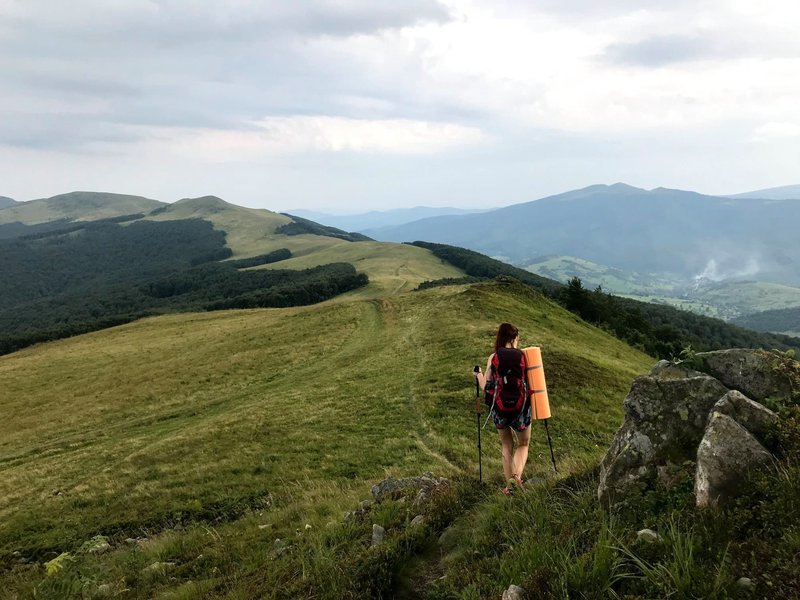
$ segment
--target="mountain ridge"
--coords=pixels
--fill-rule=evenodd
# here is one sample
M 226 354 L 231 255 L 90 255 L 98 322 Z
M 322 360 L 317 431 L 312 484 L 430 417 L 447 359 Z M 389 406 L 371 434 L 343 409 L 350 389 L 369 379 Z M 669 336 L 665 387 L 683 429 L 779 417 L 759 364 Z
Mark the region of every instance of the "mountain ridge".
M 800 203 L 775 200 L 758 201 L 712 196 L 686 191 L 658 188 L 649 191 L 622 184 L 594 186 L 492 210 L 479 215 L 433 217 L 402 226 L 364 231 L 370 237 L 387 241 L 424 240 L 464 247 L 517 264 L 538 256 L 554 254 L 578 257 L 617 268 L 643 272 L 664 271 L 691 277 L 701 274 L 713 260 L 718 271 L 734 270 L 754 260 L 760 272 L 769 274 L 775 282 L 790 285 L 800 283 L 800 266 L 789 251 L 795 239 L 795 224 L 800 222 Z
M 800 199 L 800 184 L 761 189 L 749 192 L 728 195 L 728 197 L 750 199 L 762 199 L 783 200 Z
M 148 213 L 167 204 L 166 203 L 140 196 L 101 192 L 76 191 L 49 197 L 17 203 L 0 211 L 0 224 L 17 222 L 29 225 L 39 224 L 62 219 L 88 221 L 139 213 Z

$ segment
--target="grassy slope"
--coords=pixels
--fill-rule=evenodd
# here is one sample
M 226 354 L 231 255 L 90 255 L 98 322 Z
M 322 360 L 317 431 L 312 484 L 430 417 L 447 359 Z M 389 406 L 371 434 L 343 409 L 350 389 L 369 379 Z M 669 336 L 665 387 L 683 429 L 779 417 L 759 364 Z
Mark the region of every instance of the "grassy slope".
M 287 216 L 266 210 L 238 207 L 213 198 L 201 198 L 181 201 L 172 205 L 165 211 L 150 218 L 156 220 L 167 220 L 185 218 L 201 218 L 211 221 L 217 229 L 229 232 L 225 242 L 234 252 L 233 258 L 242 258 L 261 254 L 286 247 L 294 254 L 291 259 L 263 267 L 278 269 L 303 269 L 333 262 L 347 262 L 353 264 L 358 271 L 366 273 L 371 281 L 369 285 L 346 296 L 372 298 L 413 290 L 422 281 L 464 276 L 461 270 L 443 263 L 426 250 L 401 244 L 374 242 L 349 242 L 330 237 L 306 234 L 293 236 L 275 234 L 275 229 L 292 221 Z
M 31 225 L 65 218 L 84 221 L 141 213 L 147 213 L 164 205 L 160 202 L 138 196 L 93 192 L 74 192 L 48 198 L 30 201 L 0 211 L 0 223 L 20 222 Z
M 600 456 L 621 420 L 621 401 L 632 378 L 652 361 L 525 288 L 488 284 L 468 287 L 447 287 L 380 300 L 336 301 L 314 307 L 165 316 L 29 349 L 0 358 L 0 413 L 0 557 L 7 566 L 13 551 L 41 560 L 50 552 L 70 551 L 95 534 L 113 535 L 115 541 L 182 523 L 188 528 L 158 536 L 138 551 L 120 550 L 97 562 L 98 581 L 125 577 L 134 597 L 150 597 L 186 585 L 184 598 L 210 594 L 243 598 L 255 593 L 271 597 L 276 580 L 292 575 L 300 586 L 313 584 L 314 575 L 289 559 L 272 565 L 268 560 L 273 538 L 298 536 L 306 524 L 321 528 L 368 494 L 368 486 L 386 475 L 475 473 L 472 365 L 486 361 L 497 322 L 510 319 L 521 328 L 523 344 L 542 345 L 554 417 L 550 426 L 562 472 Z M 138 578 L 132 567 L 172 558 L 182 564 L 175 581 L 165 577 Z M 2 576 L 6 588 L 25 590 L 43 575 L 37 567 L 21 567 Z M 530 472 L 547 473 L 548 458 L 543 434 L 533 436 Z M 487 428 L 483 472 L 499 473 L 499 452 Z M 213 534 L 191 524 L 198 518 L 217 523 Z M 296 409 L 311 396 L 314 407 Z

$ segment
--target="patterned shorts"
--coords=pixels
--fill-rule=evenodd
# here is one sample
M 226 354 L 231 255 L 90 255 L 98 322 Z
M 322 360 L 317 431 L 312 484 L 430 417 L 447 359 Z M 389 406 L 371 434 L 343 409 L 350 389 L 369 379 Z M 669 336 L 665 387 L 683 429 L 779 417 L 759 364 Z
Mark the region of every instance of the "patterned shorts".
M 504 429 L 509 426 L 516 431 L 524 431 L 529 427 L 532 421 L 531 403 L 527 402 L 526 403 L 519 415 L 512 415 L 509 417 L 500 416 L 494 408 L 492 408 L 492 416 L 496 429 Z

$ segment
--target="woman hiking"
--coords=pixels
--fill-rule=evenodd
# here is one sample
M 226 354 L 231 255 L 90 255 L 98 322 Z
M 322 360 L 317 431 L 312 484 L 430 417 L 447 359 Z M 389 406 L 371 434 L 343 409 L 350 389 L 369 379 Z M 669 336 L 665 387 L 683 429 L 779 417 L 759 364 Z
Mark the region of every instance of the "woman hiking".
M 486 376 L 479 370 L 473 373 L 481 390 L 492 397 L 491 415 L 500 438 L 502 449 L 502 462 L 506 485 L 502 490 L 505 495 L 509 495 L 512 489 L 523 485 L 522 475 L 527 461 L 530 437 L 531 409 L 525 382 L 525 357 L 518 348 L 519 340 L 519 330 L 510 323 L 502 323 L 499 327 L 495 341 L 494 352 L 487 361 Z M 516 435 L 516 449 L 513 440 Z

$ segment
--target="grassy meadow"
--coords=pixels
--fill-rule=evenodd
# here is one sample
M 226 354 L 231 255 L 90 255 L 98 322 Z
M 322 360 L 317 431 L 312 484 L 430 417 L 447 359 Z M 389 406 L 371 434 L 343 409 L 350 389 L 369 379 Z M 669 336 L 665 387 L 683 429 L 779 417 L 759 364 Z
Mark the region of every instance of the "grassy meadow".
M 394 559 L 367 552 L 372 522 L 398 523 L 409 508 L 383 504 L 368 524 L 344 525 L 341 516 L 369 497 L 369 487 L 387 476 L 418 475 L 426 471 L 455 479 L 457 493 L 439 508 L 438 528 L 465 510 L 461 505 L 499 492 L 499 445 L 490 426 L 484 432 L 484 474 L 495 482 L 478 490 L 472 365 L 486 362 L 497 323 L 507 319 L 520 326 L 523 345 L 542 346 L 554 417 L 550 427 L 561 473 L 568 474 L 598 460 L 621 420 L 621 402 L 632 378 L 653 361 L 520 285 L 494 284 L 439 288 L 381 299 L 338 300 L 312 307 L 165 316 L 31 348 L 0 358 L 0 575 L 2 594 L 19 597 L 93 597 L 99 587 L 130 598 L 271 597 L 340 597 L 366 575 L 340 566 L 357 555 L 361 569 L 377 560 L 392 572 L 438 527 L 432 525 L 412 540 L 398 536 Z M 551 471 L 544 433 L 535 428 L 528 475 L 544 477 Z M 108 538 L 113 549 L 104 555 L 88 553 L 86 544 L 98 536 Z M 42 564 L 67 552 L 66 566 L 47 577 Z M 290 540 L 298 550 L 275 556 L 275 539 Z M 145 569 L 163 562 L 169 567 Z

